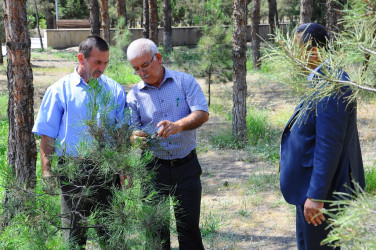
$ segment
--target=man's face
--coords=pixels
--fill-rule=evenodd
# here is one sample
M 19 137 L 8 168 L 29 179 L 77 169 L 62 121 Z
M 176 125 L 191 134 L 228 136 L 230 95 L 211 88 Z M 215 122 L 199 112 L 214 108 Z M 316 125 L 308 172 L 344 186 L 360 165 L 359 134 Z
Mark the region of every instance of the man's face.
M 161 54 L 158 53 L 154 54 L 145 54 L 135 58 L 133 60 L 129 60 L 134 70 L 134 72 L 140 76 L 144 82 L 154 86 L 158 87 L 161 82 L 163 79 L 163 70 L 162 63 L 161 58 L 162 60 Z
M 305 44 L 303 43 L 302 38 L 302 33 L 297 33 L 295 37 L 296 41 L 299 45 L 299 59 L 304 62 L 306 62 L 306 64 L 309 68 L 314 69 L 318 66 L 321 62 L 318 57 L 318 52 L 316 47 L 313 47 L 309 44 L 311 43 Z
M 82 67 L 81 76 L 86 82 L 90 79 L 97 78 L 98 78 L 102 75 L 105 70 L 106 67 L 109 60 L 109 51 L 101 51 L 94 47 L 91 52 L 89 57 L 84 59 L 84 55 L 80 53 L 78 57 L 80 63 L 80 67 Z

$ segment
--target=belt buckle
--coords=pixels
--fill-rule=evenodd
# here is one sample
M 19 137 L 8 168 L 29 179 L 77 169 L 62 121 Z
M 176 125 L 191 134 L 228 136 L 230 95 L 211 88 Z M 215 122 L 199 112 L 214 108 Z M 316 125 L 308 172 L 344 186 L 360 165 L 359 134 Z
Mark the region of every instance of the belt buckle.
M 170 163 L 172 167 L 176 166 L 178 161 L 179 160 L 173 159 L 175 160 L 171 160 Z

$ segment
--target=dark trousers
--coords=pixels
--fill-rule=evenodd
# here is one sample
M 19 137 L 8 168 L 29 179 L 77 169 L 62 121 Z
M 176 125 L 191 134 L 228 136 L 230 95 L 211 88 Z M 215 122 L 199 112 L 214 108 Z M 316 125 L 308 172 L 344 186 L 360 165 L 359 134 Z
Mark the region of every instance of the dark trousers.
M 305 221 L 304 214 L 304 205 L 296 206 L 296 230 L 297 246 L 299 250 L 313 250 L 326 249 L 330 250 L 337 249 L 341 248 L 334 248 L 327 245 L 320 245 L 321 241 L 327 238 L 329 231 L 325 229 L 328 225 L 325 220 L 322 224 L 315 227 L 313 224 L 309 224 Z
M 184 249 L 195 250 L 204 249 L 202 241 L 201 234 L 199 226 L 201 195 L 202 190 L 200 178 L 201 171 L 201 167 L 198 161 L 196 154 L 194 150 L 192 157 L 183 163 L 172 166 L 166 161 L 156 159 L 156 160 L 148 164 L 147 169 L 155 169 L 156 173 L 155 186 L 156 189 L 161 195 L 174 197 L 177 203 L 174 207 L 174 212 L 176 220 L 176 224 L 178 235 L 179 249 L 184 250 Z M 170 249 L 170 234 L 169 227 L 167 226 L 158 232 L 157 231 L 163 242 L 162 249 Z
M 88 174 L 79 180 L 72 181 L 65 177 L 60 177 L 59 181 L 61 200 L 61 208 L 63 235 L 64 240 L 71 242 L 73 246 L 85 247 L 87 238 L 87 228 L 93 226 L 86 221 L 91 214 L 95 209 L 102 212 L 110 207 L 112 199 L 112 193 L 111 189 L 114 185 L 120 187 L 120 182 L 119 177 L 115 176 L 113 180 L 106 180 L 99 178 L 89 170 L 85 170 Z M 105 228 L 98 224 L 96 228 L 97 233 L 100 238 L 100 243 L 104 245 L 108 236 Z M 89 192 L 84 192 L 89 190 L 85 187 L 90 187 Z

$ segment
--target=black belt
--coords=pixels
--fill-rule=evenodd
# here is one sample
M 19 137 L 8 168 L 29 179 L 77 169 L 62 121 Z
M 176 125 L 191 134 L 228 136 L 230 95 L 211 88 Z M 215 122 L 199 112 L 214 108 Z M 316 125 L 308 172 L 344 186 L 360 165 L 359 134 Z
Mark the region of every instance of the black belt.
M 169 160 L 164 159 L 156 158 L 153 160 L 157 163 L 159 163 L 163 165 L 174 166 L 181 165 L 185 163 L 189 160 L 196 154 L 196 150 L 194 148 L 188 155 L 183 158 L 181 158 Z

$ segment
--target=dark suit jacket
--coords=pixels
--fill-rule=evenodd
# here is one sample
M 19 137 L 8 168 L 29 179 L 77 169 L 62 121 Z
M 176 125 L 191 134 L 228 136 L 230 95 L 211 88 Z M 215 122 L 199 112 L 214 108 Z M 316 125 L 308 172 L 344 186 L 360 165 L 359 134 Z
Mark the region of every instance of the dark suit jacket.
M 287 202 L 296 205 L 303 205 L 307 197 L 322 200 L 332 200 L 334 191 L 350 193 L 349 187 L 353 187 L 352 180 L 358 182 L 363 189 L 365 185 L 364 172 L 356 122 L 357 118 L 356 102 L 348 103 L 345 98 L 351 93 L 350 87 L 342 87 L 343 95 L 331 96 L 320 101 L 312 111 L 300 114 L 301 120 L 295 121 L 301 105 L 298 106 L 283 132 L 281 144 L 280 159 L 280 182 L 282 194 Z M 349 78 L 344 71 L 341 75 L 342 79 Z

